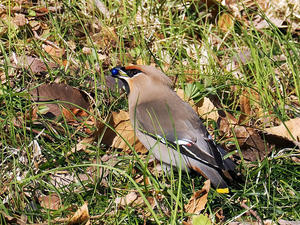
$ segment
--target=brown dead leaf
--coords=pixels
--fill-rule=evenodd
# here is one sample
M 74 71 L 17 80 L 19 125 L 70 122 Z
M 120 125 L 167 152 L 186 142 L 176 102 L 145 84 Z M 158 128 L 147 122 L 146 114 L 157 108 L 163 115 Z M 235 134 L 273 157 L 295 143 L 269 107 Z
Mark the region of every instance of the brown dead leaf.
M 221 208 L 216 208 L 215 210 L 214 208 L 216 221 L 219 225 L 225 218 L 224 213 L 223 214 L 223 209 Z
M 188 204 L 185 205 L 185 210 L 187 213 L 196 214 L 200 214 L 200 213 L 205 207 L 207 202 L 207 198 L 210 188 L 210 180 L 206 180 L 201 190 L 196 191 L 190 199 L 188 203 Z
M 88 209 L 88 205 L 86 201 L 78 210 L 77 210 L 73 216 L 68 222 L 67 224 L 69 225 L 86 224 L 90 224 L 90 218 Z
M 240 146 L 241 146 L 246 142 L 250 135 L 246 128 L 247 127 L 242 126 L 238 126 L 238 125 L 234 127 L 234 131 L 235 135 L 237 138 L 237 140 Z
M 246 89 L 242 91 L 244 92 L 240 95 L 240 105 L 242 114 L 240 116 L 238 122 L 238 124 L 244 123 L 245 125 L 249 125 L 250 119 L 251 118 L 257 118 L 257 120 L 266 125 L 271 123 L 272 120 L 272 122 L 276 119 L 272 116 L 273 112 L 267 112 L 263 109 L 261 103 L 260 105 L 261 99 L 261 97 L 255 90 L 251 89 Z M 235 87 L 233 85 L 232 90 L 234 91 Z
M 46 62 L 46 63 L 40 59 L 34 57 L 28 56 L 15 56 L 17 57 L 12 57 L 13 62 L 13 66 L 14 66 L 17 68 L 23 68 L 28 70 L 35 74 L 48 71 L 47 70 L 47 66 L 51 69 L 57 67 L 57 64 L 56 64 L 52 62 Z
M 176 92 L 177 94 L 182 100 L 187 101 L 198 114 L 200 117 L 206 120 L 209 119 L 216 121 L 217 121 L 220 119 L 219 110 L 215 105 L 210 99 L 210 98 L 205 97 L 195 104 L 193 100 L 189 99 L 189 97 L 185 95 L 184 90 L 180 89 L 179 88 Z M 227 116 L 230 120 L 234 120 L 234 117 L 228 113 L 223 117 Z M 231 121 L 234 123 L 236 123 L 236 121 Z
M 132 128 L 130 120 L 129 115 L 128 113 L 122 110 L 119 112 L 112 112 L 112 120 L 110 123 L 120 135 L 116 135 L 113 131 L 109 130 L 106 132 L 103 138 L 103 143 L 110 145 L 115 148 L 119 148 L 124 150 L 125 151 L 130 151 L 129 147 L 126 143 L 121 137 L 122 136 L 130 145 L 134 146 L 136 152 L 143 154 L 146 154 L 148 151 L 143 145 L 142 143 L 138 141 L 137 137 L 135 137 L 133 128 Z
M 136 193 L 135 192 L 131 192 L 124 197 L 118 197 L 115 199 L 115 203 L 118 205 L 123 206 L 123 207 L 127 205 L 131 205 L 138 197 Z
M 3 84 L 7 82 L 6 76 L 4 72 L 0 71 L 0 82 Z
M 62 48 L 57 48 L 53 46 L 49 45 L 47 45 L 43 44 L 42 46 L 45 51 L 50 55 L 55 58 L 60 59 L 61 59 L 65 52 L 66 51 Z
M 13 224 L 22 225 L 26 225 L 28 224 L 26 220 L 27 219 L 23 220 L 22 215 L 21 218 L 18 218 L 7 215 L 5 212 L 1 212 L 1 214 L 0 214 L 4 220 L 5 221 L 4 224 Z
M 184 75 L 185 81 L 185 82 L 193 84 L 191 83 L 193 83 L 197 81 L 198 79 L 197 73 L 198 75 L 199 73 L 199 71 L 190 69 L 184 71 L 185 77 Z
M 278 126 L 269 128 L 266 128 L 265 131 L 270 134 L 279 136 L 289 140 L 292 141 L 300 142 L 300 117 L 298 117 L 285 122 Z
M 242 114 L 240 115 L 238 124 L 240 124 L 246 120 L 250 115 L 251 113 L 251 109 L 249 96 L 247 91 L 245 90 L 244 90 L 242 95 L 240 97 L 240 105 Z
M 110 172 L 109 170 L 104 168 L 100 166 L 91 166 L 86 168 L 86 173 L 79 174 L 79 177 L 81 181 L 89 180 L 91 182 L 95 182 L 98 184 L 99 180 L 101 181 L 100 184 L 101 186 L 105 187 L 109 187 L 109 183 L 108 183 L 107 179 L 106 179 Z M 116 155 L 105 155 L 103 156 L 102 156 L 100 161 L 99 161 L 95 159 L 90 163 L 101 165 L 105 163 L 105 165 L 110 165 L 108 166 L 114 167 L 119 161 L 119 160 Z
M 90 151 L 86 150 L 87 146 L 92 144 L 94 142 L 95 138 L 93 137 L 88 137 L 83 139 L 75 146 L 77 147 L 73 147 L 71 151 L 67 153 L 67 156 L 72 154 L 73 153 L 80 151 L 83 151 L 87 153 L 90 153 Z
M 252 161 L 262 160 L 263 159 L 269 154 L 270 150 L 263 139 L 262 139 L 258 133 L 255 129 L 249 127 L 235 126 L 234 129 L 235 134 L 242 150 L 242 152 L 244 159 Z
M 76 115 L 80 116 L 85 114 L 84 110 L 79 109 L 79 107 L 87 110 L 90 106 L 86 94 L 78 89 L 65 84 L 57 84 L 55 83 L 51 84 L 44 84 L 34 89 L 29 92 L 34 102 L 40 102 L 62 101 L 71 103 L 72 104 L 64 103 L 48 103 L 44 105 L 48 108 L 47 113 L 55 117 L 56 117 L 62 114 L 69 120 L 67 121 L 72 121 Z M 60 105 L 63 106 L 64 110 L 61 110 Z
M 292 158 L 291 156 L 291 160 L 296 163 L 300 164 L 300 157 L 293 156 Z
M 223 134 L 229 138 L 233 138 L 232 130 L 234 130 L 237 139 L 240 146 L 243 147 L 243 154 L 245 159 L 249 160 L 254 161 L 258 159 L 263 159 L 266 154 L 268 154 L 268 151 L 266 151 L 264 142 L 261 138 L 259 134 L 254 129 L 241 126 L 237 125 L 238 123 L 234 116 L 224 110 L 220 102 L 216 99 L 212 97 L 210 98 L 205 97 L 195 105 L 193 101 L 191 100 L 188 102 L 192 105 L 194 105 L 193 108 L 203 119 L 209 119 L 218 122 L 219 129 Z M 249 109 L 248 100 L 245 99 L 244 105 L 244 109 L 245 113 L 249 113 Z M 182 99 L 186 101 L 183 90 L 179 89 L 177 93 Z
M 300 221 L 299 220 L 297 221 L 292 221 L 280 219 L 279 218 L 278 223 L 280 225 L 299 225 Z M 273 225 L 274 223 L 270 223 L 267 225 L 271 225 L 272 224 Z
M 52 210 L 57 210 L 64 206 L 62 205 L 61 200 L 57 194 L 56 193 L 52 193 L 52 194 L 46 196 L 42 196 L 38 198 L 40 205 L 44 208 Z
M 18 27 L 26 25 L 28 22 L 28 21 L 25 16 L 26 15 L 22 14 L 15 13 L 15 17 L 14 17 L 13 21 Z
M 30 23 L 29 24 L 31 28 L 33 31 L 37 31 L 41 26 L 41 23 L 38 21 L 32 20 L 28 22 Z
M 190 97 L 186 95 L 183 89 L 177 89 L 176 92 L 179 97 L 184 101 L 189 103 L 196 112 L 198 112 L 198 107 L 197 107 L 192 99 L 190 99 Z
M 47 8 L 43 7 L 39 8 L 35 8 L 34 11 L 36 12 L 36 16 L 39 17 L 39 16 L 43 16 L 49 13 L 49 10 Z
M 196 110 L 199 115 L 204 119 L 210 119 L 218 122 L 219 116 L 218 110 L 210 100 L 209 98 L 205 97 L 203 99 L 199 101 L 196 105 L 197 106 L 197 110 Z
M 213 104 L 217 109 L 219 118 L 217 119 L 219 126 L 219 130 L 223 132 L 228 139 L 232 139 L 235 135 L 237 139 L 242 151 L 244 158 L 248 160 L 254 161 L 258 159 L 262 159 L 269 153 L 270 149 L 266 149 L 265 143 L 260 136 L 256 130 L 250 127 L 246 127 L 238 125 L 239 124 L 236 118 L 225 110 L 218 99 L 210 95 L 210 99 L 213 103 Z M 235 133 L 233 135 L 232 131 Z
M 75 182 L 76 180 L 76 178 L 74 174 L 70 174 L 70 172 L 68 171 L 58 171 L 50 175 L 50 183 L 57 188 L 62 188 L 60 187 L 65 186 L 70 185 L 70 184 Z
M 218 20 L 218 26 L 223 32 L 227 32 L 233 28 L 234 24 L 234 20 L 233 16 L 228 13 L 224 12 L 226 13 L 222 13 Z
M 100 32 L 95 34 L 91 37 L 95 45 L 99 46 L 99 48 L 104 49 L 106 49 L 113 46 L 118 42 L 119 38 L 115 31 L 115 28 L 103 27 L 105 26 L 103 26 Z
M 88 55 L 90 55 L 92 52 L 92 48 L 87 47 L 83 47 L 82 50 L 83 54 Z

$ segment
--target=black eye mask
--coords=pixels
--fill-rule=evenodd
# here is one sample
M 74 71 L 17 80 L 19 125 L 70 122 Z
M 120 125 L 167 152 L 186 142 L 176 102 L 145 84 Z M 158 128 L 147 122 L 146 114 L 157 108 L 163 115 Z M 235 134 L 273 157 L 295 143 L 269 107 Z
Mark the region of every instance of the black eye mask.
M 125 70 L 125 67 L 123 71 L 130 77 L 132 77 L 139 73 L 141 73 L 141 71 L 137 69 L 133 69 Z
M 137 69 L 130 69 L 126 70 L 125 67 L 122 67 L 118 66 L 114 68 L 111 71 L 112 76 L 114 77 L 118 77 L 119 74 L 120 76 L 120 70 L 126 73 L 128 77 L 132 77 L 139 73 L 141 73 L 141 71 Z

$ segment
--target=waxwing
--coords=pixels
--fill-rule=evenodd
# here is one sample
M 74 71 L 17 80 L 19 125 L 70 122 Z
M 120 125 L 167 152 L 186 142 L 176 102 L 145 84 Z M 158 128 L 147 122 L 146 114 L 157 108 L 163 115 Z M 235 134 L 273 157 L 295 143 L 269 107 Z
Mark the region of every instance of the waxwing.
M 194 170 L 210 180 L 213 186 L 221 193 L 228 193 L 229 191 L 226 181 L 234 171 L 235 165 L 231 159 L 224 159 L 226 152 L 220 146 L 216 145 L 196 113 L 189 104 L 183 101 L 171 88 L 172 84 L 171 80 L 161 71 L 155 67 L 142 65 L 134 65 L 125 67 L 116 67 L 111 70 L 112 76 L 119 79 L 123 82 L 127 92 L 128 98 L 130 119 L 138 138 L 149 151 L 166 166 L 174 166 L 183 170 L 188 171 Z

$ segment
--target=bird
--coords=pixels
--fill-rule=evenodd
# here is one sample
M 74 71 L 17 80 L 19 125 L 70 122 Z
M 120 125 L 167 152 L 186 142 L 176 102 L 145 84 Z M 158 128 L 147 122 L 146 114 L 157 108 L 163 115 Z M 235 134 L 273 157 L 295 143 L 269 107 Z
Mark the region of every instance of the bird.
M 127 66 L 117 66 L 110 70 L 112 77 L 120 79 L 123 83 L 127 93 L 130 119 L 135 131 L 137 137 L 140 141 L 154 156 L 158 160 L 162 162 L 165 167 L 176 167 L 188 172 L 195 171 L 209 180 L 219 193 L 229 193 L 228 181 L 233 177 L 229 175 L 234 174 L 236 164 L 229 158 L 223 159 L 227 153 L 222 147 L 216 144 L 204 125 L 198 115 L 188 103 L 182 100 L 172 88 L 172 82 L 170 78 L 160 70 L 153 66 L 143 65 L 131 65 Z

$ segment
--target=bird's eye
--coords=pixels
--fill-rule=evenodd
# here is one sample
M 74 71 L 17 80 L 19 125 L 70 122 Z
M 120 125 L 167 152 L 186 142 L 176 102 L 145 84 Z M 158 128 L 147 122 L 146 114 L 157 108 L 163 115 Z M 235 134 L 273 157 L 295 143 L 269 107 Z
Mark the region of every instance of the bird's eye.
M 111 71 L 111 74 L 114 76 L 119 74 L 119 70 L 115 68 L 114 67 Z
M 139 73 L 141 73 L 141 71 L 137 69 L 128 69 L 130 70 L 126 70 L 126 74 L 130 77 L 132 77 Z

